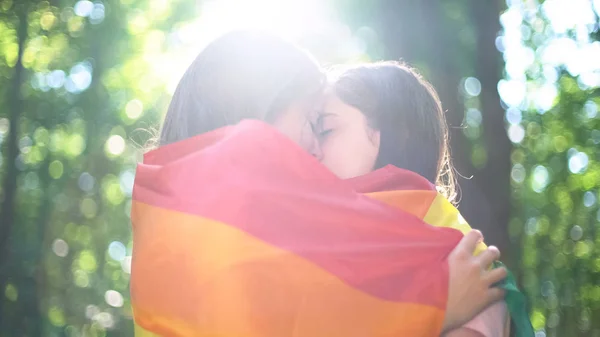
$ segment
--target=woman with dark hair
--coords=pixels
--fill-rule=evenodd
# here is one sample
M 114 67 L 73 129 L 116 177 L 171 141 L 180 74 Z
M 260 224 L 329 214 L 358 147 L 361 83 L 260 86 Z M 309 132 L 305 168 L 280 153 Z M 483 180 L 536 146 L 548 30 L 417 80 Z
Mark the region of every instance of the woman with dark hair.
M 195 59 L 179 82 L 165 117 L 160 136 L 160 146 L 185 139 L 230 125 L 234 125 L 245 119 L 254 119 L 264 121 L 275 126 L 282 132 L 314 155 L 319 156 L 318 148 L 311 127 L 311 118 L 315 118 L 315 102 L 321 94 L 325 84 L 325 76 L 310 55 L 279 37 L 263 33 L 250 31 L 236 31 L 227 34 L 211 43 Z
M 345 70 L 331 73 L 331 81 L 326 101 L 319 116 L 319 137 L 327 155 L 323 159 L 323 163 L 338 176 L 344 179 L 359 176 L 388 165 L 392 165 L 418 173 L 439 187 L 450 200 L 456 195 L 455 187 L 454 170 L 451 162 L 446 121 L 440 100 L 434 88 L 418 74 L 416 70 L 398 62 L 388 61 L 349 67 Z
M 397 62 L 380 62 L 350 67 L 333 76 L 319 119 L 318 129 L 323 155 L 323 163 L 338 176 L 345 179 L 361 176 L 376 170 L 383 170 L 392 166 L 417 173 L 431 182 L 451 202 L 456 196 L 454 170 L 451 159 L 446 121 L 441 103 L 435 90 L 415 69 Z M 498 337 L 507 335 L 507 316 L 505 302 L 499 302 L 485 311 L 465 326 L 446 335 L 456 337 L 461 336 Z
M 141 227 L 159 221 L 145 210 L 149 201 L 163 202 L 169 205 L 185 200 L 178 196 L 175 186 L 186 188 L 199 182 L 193 175 L 194 167 L 182 168 L 188 176 L 182 178 L 180 173 L 172 176 L 176 181 L 169 183 L 170 171 L 162 166 L 174 158 L 185 159 L 193 149 L 186 148 L 194 138 L 204 147 L 202 155 L 211 155 L 222 163 L 233 163 L 237 158 L 220 156 L 210 142 L 213 138 L 222 140 L 239 134 L 227 132 L 233 126 L 247 119 L 266 122 L 319 160 L 322 156 L 319 144 L 311 128 L 316 120 L 315 105 L 324 87 L 324 77 L 317 64 L 307 53 L 280 38 L 262 33 L 242 31 L 227 34 L 208 45 L 190 66 L 179 83 L 165 118 L 160 135 L 160 154 L 149 153 L 137 173 L 132 218 L 134 229 L 134 247 L 132 273 L 132 298 L 136 320 L 148 310 L 149 296 L 162 295 L 153 305 L 153 310 L 164 310 L 159 304 L 172 305 L 174 302 L 160 285 L 168 275 L 156 274 L 156 268 L 172 267 L 178 261 L 158 261 L 143 254 L 159 244 Z M 442 310 L 441 331 L 448 331 L 466 322 L 488 305 L 502 298 L 503 290 L 489 286 L 507 276 L 504 269 L 489 270 L 489 266 L 499 255 L 497 248 L 491 247 L 478 256 L 471 256 L 476 244 L 482 239 L 480 233 L 474 231 L 467 234 L 447 257 L 449 271 L 441 272 L 442 278 L 432 280 L 432 292 L 447 294 Z M 160 315 L 145 322 L 145 328 L 177 334 L 173 331 L 188 331 L 191 320 L 201 323 L 206 317 L 190 318 L 198 313 L 194 308 L 186 307 L 179 318 L 174 312 L 178 330 L 173 325 L 160 323 Z M 346 200 L 357 200 L 371 212 L 380 213 L 379 221 L 392 219 L 382 205 L 358 196 Z M 388 321 L 392 331 L 436 331 L 438 322 L 432 322 L 430 327 L 409 328 L 412 322 L 408 321 Z M 331 194 L 331 185 L 342 186 L 342 182 L 327 179 L 328 183 L 323 186 L 323 195 Z M 275 329 L 276 327 L 261 326 L 258 322 L 247 322 L 247 329 Z M 260 220 L 261 215 L 251 209 L 243 208 L 254 219 Z M 222 331 L 233 327 L 211 325 L 209 331 Z M 352 314 L 353 302 L 342 306 L 347 315 Z M 272 137 L 274 141 L 281 141 L 270 131 L 265 129 L 265 134 L 256 136 Z M 322 335 L 338 336 L 340 331 L 325 330 Z M 226 217 L 239 215 L 241 209 L 231 209 Z M 351 210 L 359 222 L 362 209 Z M 323 223 L 339 226 L 334 219 L 326 218 Z M 143 263 L 161 263 L 159 267 L 147 267 Z M 365 255 L 356 262 L 368 261 L 370 255 Z M 301 336 L 299 332 L 288 331 L 288 335 Z M 235 309 L 223 306 L 220 313 Z M 252 144 L 239 144 L 250 151 Z M 399 220 L 396 227 L 401 231 L 403 223 Z M 215 197 L 204 194 L 213 203 Z M 372 321 L 367 326 L 381 326 Z M 260 206 L 277 208 L 276 204 Z M 289 213 L 287 217 L 295 217 L 299 214 Z M 229 247 L 230 242 L 223 242 L 223 247 Z M 140 275 L 153 275 L 151 280 Z M 356 303 L 356 310 L 364 310 Z M 184 179 L 190 179 L 187 187 Z M 365 286 L 371 286 L 365 279 Z

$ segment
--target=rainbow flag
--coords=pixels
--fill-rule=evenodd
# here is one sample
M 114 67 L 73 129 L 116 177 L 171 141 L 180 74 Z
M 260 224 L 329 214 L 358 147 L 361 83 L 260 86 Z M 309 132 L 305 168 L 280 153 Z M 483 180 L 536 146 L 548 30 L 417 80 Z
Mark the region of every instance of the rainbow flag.
M 131 214 L 134 234 L 131 293 L 137 336 L 217 336 L 260 337 L 439 336 L 444 318 L 448 287 L 447 256 L 469 228 L 452 205 L 436 193 L 433 185 L 413 173 L 393 168 L 387 168 L 350 181 L 341 181 L 295 144 L 266 124 L 256 121 L 246 121 L 239 124 L 162 147 L 147 154 L 137 169 Z

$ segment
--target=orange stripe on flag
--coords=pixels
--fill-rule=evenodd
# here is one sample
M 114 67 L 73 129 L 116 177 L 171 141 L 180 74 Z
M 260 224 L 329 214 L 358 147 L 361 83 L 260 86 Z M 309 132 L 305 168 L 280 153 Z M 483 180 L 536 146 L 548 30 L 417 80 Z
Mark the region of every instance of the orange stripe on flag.
M 412 214 L 422 220 L 429 210 L 430 206 L 436 197 L 437 192 L 429 190 L 400 190 L 398 191 L 389 191 L 366 193 L 365 195 L 400 209 L 410 214 Z
M 428 224 L 437 227 L 442 227 L 451 228 L 459 231 L 463 234 L 469 233 L 472 229 L 455 206 L 442 195 L 433 190 L 397 190 L 390 191 L 366 193 L 367 196 L 380 201 L 414 215 Z M 488 247 L 481 241 L 475 250 L 474 255 L 478 255 Z
M 176 212 L 134 201 L 132 212 L 135 241 L 132 265 L 131 293 L 136 322 L 143 329 L 164 336 L 170 336 L 315 337 L 439 336 L 445 312 L 441 309 L 421 304 L 389 301 L 377 298 L 349 285 L 317 265 L 293 253 L 266 243 L 234 227 L 197 216 Z

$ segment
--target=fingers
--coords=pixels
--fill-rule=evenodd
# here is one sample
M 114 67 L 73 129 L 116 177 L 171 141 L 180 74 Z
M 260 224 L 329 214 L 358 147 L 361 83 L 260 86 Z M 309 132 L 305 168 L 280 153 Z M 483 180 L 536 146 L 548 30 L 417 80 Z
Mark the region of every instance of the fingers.
M 480 231 L 476 230 L 472 230 L 471 232 L 467 233 L 459 243 L 456 248 L 471 255 L 473 254 L 476 248 L 478 243 L 483 239 L 483 237 Z
M 492 246 L 490 246 L 483 252 L 478 256 L 476 257 L 482 268 L 486 269 L 495 261 L 499 259 L 500 255 L 500 251 L 496 247 Z
M 505 291 L 501 288 L 493 287 L 494 288 L 489 288 L 486 298 L 486 306 L 492 305 L 493 304 L 499 301 L 504 299 L 505 295 Z
M 485 273 L 484 277 L 483 277 L 485 282 L 490 286 L 499 282 L 503 280 L 507 277 L 507 272 L 506 268 L 502 267 L 503 268 L 496 268 L 489 271 Z

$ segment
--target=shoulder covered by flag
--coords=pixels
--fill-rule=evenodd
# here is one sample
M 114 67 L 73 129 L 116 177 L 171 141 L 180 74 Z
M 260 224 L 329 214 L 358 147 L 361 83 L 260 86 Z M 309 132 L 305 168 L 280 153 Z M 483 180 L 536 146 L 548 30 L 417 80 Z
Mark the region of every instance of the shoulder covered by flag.
M 446 258 L 463 235 L 455 229 L 427 226 L 427 219 L 381 200 L 377 196 L 360 193 L 352 183 L 339 180 L 307 153 L 268 125 L 255 121 L 245 122 L 160 148 L 147 154 L 137 169 L 132 206 L 134 241 L 131 287 L 132 305 L 139 335 L 184 336 L 416 336 L 438 336 L 441 330 L 448 291 L 448 270 Z
M 456 207 L 449 202 L 444 196 L 438 193 L 429 181 L 413 172 L 402 170 L 392 166 L 388 166 L 367 175 L 348 180 L 357 192 L 364 193 L 369 196 L 412 214 L 423 220 L 427 224 L 438 227 L 444 227 L 456 229 L 464 234 L 468 233 L 471 229 Z M 505 301 L 510 315 L 515 337 L 534 337 L 534 331 L 527 310 L 526 296 L 519 290 L 513 274 L 509 270 L 507 278 L 499 286 L 506 291 Z M 487 246 L 481 242 L 476 249 L 475 254 L 482 252 Z M 498 261 L 493 265 L 497 268 L 505 266 Z

